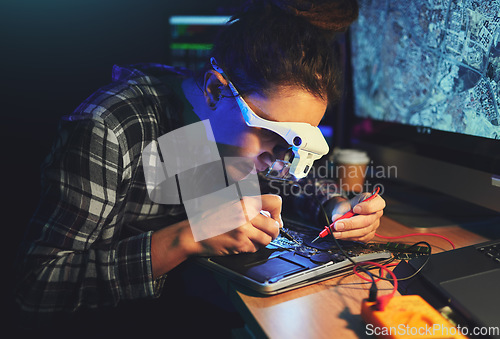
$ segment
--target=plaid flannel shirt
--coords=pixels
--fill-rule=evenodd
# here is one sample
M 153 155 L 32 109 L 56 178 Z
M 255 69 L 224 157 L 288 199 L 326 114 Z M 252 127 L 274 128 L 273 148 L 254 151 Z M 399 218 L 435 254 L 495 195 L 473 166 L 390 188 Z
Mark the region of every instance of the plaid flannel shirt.
M 171 223 L 185 219 L 185 209 L 179 205 L 158 205 L 149 199 L 143 174 L 141 152 L 152 141 L 182 125 L 183 110 L 187 109 L 183 97 L 155 75 L 169 75 L 178 88 L 186 73 L 168 66 L 152 64 L 138 64 L 127 67 L 113 66 L 113 83 L 100 89 L 83 102 L 72 114 L 62 119 L 57 141 L 42 167 L 42 194 L 39 205 L 29 224 L 19 252 L 18 271 L 20 277 L 15 298 L 23 311 L 45 313 L 60 311 L 71 312 L 83 306 L 91 308 L 117 305 L 120 300 L 159 297 L 165 276 L 153 281 L 151 262 L 151 235 L 155 229 L 134 229 L 133 223 L 160 216 L 168 216 Z M 323 195 L 320 201 L 325 201 L 329 196 Z M 301 203 L 304 209 L 313 206 Z

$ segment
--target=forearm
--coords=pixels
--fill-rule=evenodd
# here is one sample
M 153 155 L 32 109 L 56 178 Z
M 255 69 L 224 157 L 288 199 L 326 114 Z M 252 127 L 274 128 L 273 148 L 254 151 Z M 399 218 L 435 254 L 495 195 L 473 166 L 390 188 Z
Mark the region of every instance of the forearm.
M 189 226 L 189 222 L 186 220 L 164 228 L 153 233 L 151 239 L 151 259 L 153 275 L 154 279 L 168 272 L 184 261 L 190 256 L 196 254 L 196 248 L 192 234 Z

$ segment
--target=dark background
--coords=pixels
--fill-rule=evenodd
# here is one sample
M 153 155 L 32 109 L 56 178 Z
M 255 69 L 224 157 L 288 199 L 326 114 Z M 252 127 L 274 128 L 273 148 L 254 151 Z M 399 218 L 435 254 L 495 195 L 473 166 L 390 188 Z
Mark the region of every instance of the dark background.
M 37 204 L 39 193 L 40 164 L 48 153 L 55 136 L 58 121 L 61 116 L 69 113 L 98 88 L 111 80 L 112 65 L 140 62 L 158 62 L 165 63 L 168 59 L 168 16 L 176 14 L 225 14 L 242 1 L 218 0 L 141 0 L 44 0 L 3 0 L 0 5 L 0 62 L 1 124 L 3 200 L 2 205 L 3 227 L 12 236 L 3 238 L 9 249 L 15 248 Z
M 60 117 L 73 111 L 80 103 L 97 89 L 110 81 L 112 65 L 140 62 L 158 62 L 165 63 L 168 59 L 168 16 L 176 14 L 230 14 L 241 0 L 56 0 L 1 0 L 0 5 L 0 89 L 2 189 L 2 241 L 3 267 L 2 278 L 3 290 L 8 297 L 12 296 L 12 266 L 15 255 L 26 226 L 37 205 L 40 191 L 40 164 L 48 153 L 56 135 L 56 127 Z

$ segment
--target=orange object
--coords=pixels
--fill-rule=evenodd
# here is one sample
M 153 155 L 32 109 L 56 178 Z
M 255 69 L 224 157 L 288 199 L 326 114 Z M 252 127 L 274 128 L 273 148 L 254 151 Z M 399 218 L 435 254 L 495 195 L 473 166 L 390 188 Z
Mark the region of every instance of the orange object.
M 376 302 L 363 301 L 361 312 L 362 317 L 366 324 L 366 333 L 369 335 L 374 335 L 378 338 L 451 338 L 455 339 L 468 337 L 463 335 L 465 329 L 459 326 L 455 327 L 435 309 L 422 298 L 417 295 L 405 295 L 403 296 L 395 296 L 389 300 L 383 311 L 378 311 L 376 307 Z

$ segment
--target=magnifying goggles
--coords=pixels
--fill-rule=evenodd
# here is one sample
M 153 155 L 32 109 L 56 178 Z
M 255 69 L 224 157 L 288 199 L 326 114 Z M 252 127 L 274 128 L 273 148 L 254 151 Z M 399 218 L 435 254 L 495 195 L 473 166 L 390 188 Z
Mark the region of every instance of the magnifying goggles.
M 266 174 L 266 176 L 272 179 L 289 180 L 297 180 L 307 176 L 315 160 L 319 159 L 329 151 L 329 147 L 319 128 L 303 122 L 279 122 L 267 120 L 260 117 L 250 108 L 221 68 L 217 65 L 216 60 L 212 57 L 210 61 L 213 68 L 218 72 L 226 79 L 240 109 L 247 125 L 251 127 L 257 127 L 266 129 L 276 133 L 282 137 L 290 146 L 291 152 L 286 153 L 284 159 L 278 159 L 271 165 Z

